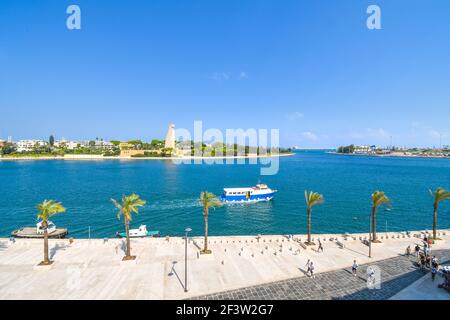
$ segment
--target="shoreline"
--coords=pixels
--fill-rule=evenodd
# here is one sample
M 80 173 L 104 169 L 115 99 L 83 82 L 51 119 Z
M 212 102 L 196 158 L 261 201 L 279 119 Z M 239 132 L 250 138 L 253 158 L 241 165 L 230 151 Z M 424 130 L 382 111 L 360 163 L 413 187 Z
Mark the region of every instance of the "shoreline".
M 277 157 L 292 156 L 296 154 L 292 152 L 293 153 L 287 153 L 267 155 L 243 156 L 216 156 L 218 157 L 207 156 L 203 157 L 199 156 L 166 157 L 142 157 L 120 156 L 113 156 L 91 155 L 81 155 L 53 156 L 31 157 L 30 156 L 16 157 L 0 157 L 0 161 L 12 161 L 55 160 L 63 160 L 69 161 L 78 160 L 82 161 L 97 160 L 175 160 L 179 161 L 192 160 L 210 160 L 233 159 L 244 159 L 267 158 Z
M 325 152 L 328 154 L 344 156 L 354 156 L 375 157 L 382 157 L 403 158 L 411 158 L 440 159 L 450 159 L 450 157 L 448 156 L 434 156 L 418 155 L 414 155 L 394 154 L 361 154 L 347 153 L 329 152 Z
M 208 239 L 212 239 L 239 238 L 248 239 L 267 238 L 292 238 L 306 240 L 308 234 L 248 234 L 244 235 L 208 235 Z M 382 240 L 387 238 L 390 239 L 395 239 L 406 238 L 415 238 L 420 239 L 416 236 L 431 235 L 433 230 L 423 229 L 421 230 L 416 230 L 390 231 L 386 232 L 382 231 L 377 231 L 377 236 Z M 353 240 L 359 240 L 360 236 L 363 239 L 367 239 L 369 232 L 355 232 L 349 233 L 311 233 L 312 240 L 326 238 L 326 241 L 331 241 L 327 238 L 332 238 L 336 240 L 347 238 L 357 238 Z M 115 240 L 121 241 L 126 238 L 110 237 L 89 238 L 75 237 L 71 237 L 69 232 L 67 237 L 59 239 L 60 238 L 49 238 L 49 240 L 56 241 L 80 240 L 85 241 L 85 240 L 102 241 L 108 238 L 108 241 Z M 184 236 L 178 236 L 162 235 L 158 237 L 129 238 L 134 241 L 147 241 L 153 239 L 161 239 L 165 240 L 168 238 L 170 239 L 183 240 Z M 16 241 L 44 241 L 40 238 L 15 238 Z M 445 232 L 445 235 L 450 236 L 450 228 L 448 229 L 437 229 L 436 232 L 441 234 Z M 193 235 L 189 238 L 203 241 L 204 235 Z M 0 241 L 9 241 L 10 237 L 0 236 Z

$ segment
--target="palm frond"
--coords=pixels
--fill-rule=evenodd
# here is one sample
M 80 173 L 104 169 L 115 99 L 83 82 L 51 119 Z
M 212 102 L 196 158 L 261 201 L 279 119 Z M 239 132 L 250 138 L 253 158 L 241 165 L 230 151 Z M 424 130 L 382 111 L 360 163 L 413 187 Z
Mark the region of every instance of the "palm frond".
M 305 193 L 305 200 L 308 208 L 311 209 L 313 206 L 321 204 L 324 202 L 324 196 L 316 192 L 311 191 L 309 192 L 305 190 L 304 195 Z
M 430 190 L 430 194 L 434 197 L 434 201 L 436 205 L 437 204 L 442 201 L 450 199 L 450 191 L 447 190 L 441 187 L 439 187 L 434 192 Z
M 61 203 L 54 200 L 44 200 L 43 202 L 38 204 L 37 207 L 38 212 L 37 217 L 37 218 L 42 220 L 47 222 L 49 218 L 54 215 L 65 212 L 66 210 L 62 205 Z
M 200 202 L 204 208 L 214 208 L 222 206 L 222 204 L 219 200 L 217 196 L 213 193 L 206 191 L 200 193 Z
M 126 219 L 129 221 L 133 220 L 132 219 L 131 213 L 136 213 L 136 215 L 139 211 L 139 207 L 145 206 L 146 202 L 139 197 L 139 195 L 133 193 L 132 195 L 122 197 L 122 201 L 123 202 L 119 203 L 114 199 L 110 199 L 118 210 L 118 218 L 119 220 L 122 214 L 126 217 Z
M 386 196 L 384 192 L 380 191 L 375 191 L 372 195 L 372 199 L 373 205 L 374 207 L 378 207 L 383 204 L 386 204 L 391 203 L 391 200 Z

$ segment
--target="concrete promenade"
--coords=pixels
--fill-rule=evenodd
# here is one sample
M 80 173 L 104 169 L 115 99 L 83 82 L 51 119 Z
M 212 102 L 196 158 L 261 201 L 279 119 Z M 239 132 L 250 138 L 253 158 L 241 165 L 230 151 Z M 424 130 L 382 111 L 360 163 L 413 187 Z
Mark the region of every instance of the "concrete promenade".
M 137 256 L 136 261 L 122 262 L 124 241 L 119 239 L 110 239 L 106 242 L 102 239 L 75 239 L 71 245 L 68 239 L 58 240 L 50 240 L 50 255 L 55 262 L 49 267 L 37 267 L 43 256 L 43 240 L 18 239 L 14 242 L 0 238 L 0 299 L 185 299 L 284 280 L 304 277 L 304 267 L 308 259 L 314 261 L 316 273 L 324 273 L 350 267 L 355 258 L 360 265 L 397 257 L 404 254 L 406 247 L 422 241 L 413 235 L 424 234 L 419 232 L 412 232 L 409 236 L 398 233 L 379 233 L 382 243 L 372 245 L 373 259 L 367 257 L 368 247 L 362 243 L 367 234 L 355 234 L 345 238 L 341 235 L 313 235 L 315 243 L 320 237 L 325 252 L 317 252 L 317 245 L 305 248 L 293 239 L 307 240 L 304 235 L 295 235 L 294 239 L 279 235 L 257 237 L 253 236 L 241 236 L 209 237 L 209 247 L 213 250 L 213 255 L 198 255 L 199 249 L 202 245 L 202 237 L 196 237 L 188 245 L 188 292 L 184 293 L 184 240 L 178 237 L 166 238 L 132 239 L 132 254 Z M 450 249 L 450 230 L 442 230 L 440 234 L 441 240 L 434 245 L 432 250 Z M 304 279 L 318 282 L 319 276 L 315 279 Z
M 301 277 L 229 291 L 196 297 L 193 299 L 208 300 L 318 300 L 386 300 L 390 299 L 403 300 L 450 300 L 450 294 L 444 290 L 437 287 L 438 283 L 444 282 L 442 278 L 438 277 L 432 282 L 428 270 L 426 275 L 415 266 L 416 259 L 412 256 L 398 256 L 360 266 L 358 267 L 357 276 L 353 275 L 350 268 L 346 268 L 322 273 L 313 278 Z M 380 288 L 367 288 L 367 268 L 371 266 L 380 268 Z M 450 250 L 436 250 L 435 255 L 442 261 L 450 264 Z

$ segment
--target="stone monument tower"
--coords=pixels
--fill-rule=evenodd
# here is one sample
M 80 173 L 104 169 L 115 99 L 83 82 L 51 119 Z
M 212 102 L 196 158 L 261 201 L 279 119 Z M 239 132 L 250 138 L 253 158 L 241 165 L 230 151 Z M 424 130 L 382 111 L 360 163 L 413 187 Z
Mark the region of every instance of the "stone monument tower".
M 172 148 L 175 152 L 176 147 L 175 144 L 175 126 L 174 124 L 170 124 L 168 128 L 168 130 L 165 141 L 165 148 Z

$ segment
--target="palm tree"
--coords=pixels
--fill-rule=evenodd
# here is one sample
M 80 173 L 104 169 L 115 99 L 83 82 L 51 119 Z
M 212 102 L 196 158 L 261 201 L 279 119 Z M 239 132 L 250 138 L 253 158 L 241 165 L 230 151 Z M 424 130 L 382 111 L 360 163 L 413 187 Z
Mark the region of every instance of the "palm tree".
M 372 195 L 372 242 L 379 242 L 381 241 L 377 240 L 376 233 L 376 217 L 377 209 L 380 205 L 390 203 L 391 201 L 385 194 L 384 192 L 380 191 L 375 191 Z
M 212 208 L 219 207 L 222 205 L 218 199 L 216 195 L 210 192 L 205 191 L 200 193 L 200 201 L 203 207 L 204 225 L 205 230 L 204 241 L 204 249 L 200 252 L 203 254 L 210 254 L 212 250 L 209 250 L 207 245 L 208 243 L 208 220 L 209 208 Z
M 447 190 L 441 187 L 440 187 L 434 192 L 430 189 L 430 193 L 434 198 L 434 204 L 433 225 L 433 240 L 437 240 L 436 234 L 437 222 L 437 212 L 439 205 L 440 202 L 445 200 L 449 200 L 450 198 L 450 192 Z
M 132 195 L 122 197 L 122 202 L 118 203 L 115 199 L 110 199 L 118 210 L 118 217 L 119 221 L 123 214 L 126 233 L 126 254 L 123 258 L 122 261 L 130 260 L 134 260 L 137 256 L 131 256 L 131 252 L 129 232 L 129 223 L 132 219 L 132 213 L 138 213 L 140 207 L 145 205 L 146 201 L 142 200 L 138 195 L 133 193 Z
M 48 251 L 48 223 L 50 217 L 59 213 L 65 212 L 66 209 L 62 206 L 62 204 L 53 200 L 44 200 L 43 202 L 37 205 L 38 215 L 37 213 L 37 218 L 41 220 L 41 226 L 44 231 L 44 260 L 38 265 L 49 265 L 53 262 L 49 260 Z
M 304 244 L 310 245 L 314 245 L 314 244 L 311 240 L 311 215 L 312 207 L 316 205 L 321 204 L 324 202 L 324 196 L 316 192 L 310 191 L 309 193 L 305 190 L 304 195 L 305 193 L 305 198 L 307 206 L 308 220 L 308 238 L 306 243 Z

